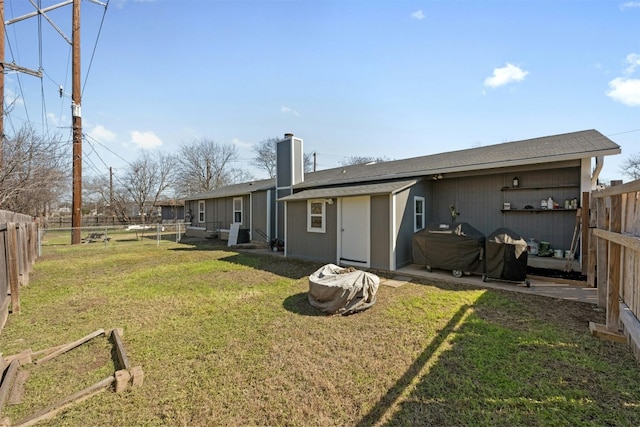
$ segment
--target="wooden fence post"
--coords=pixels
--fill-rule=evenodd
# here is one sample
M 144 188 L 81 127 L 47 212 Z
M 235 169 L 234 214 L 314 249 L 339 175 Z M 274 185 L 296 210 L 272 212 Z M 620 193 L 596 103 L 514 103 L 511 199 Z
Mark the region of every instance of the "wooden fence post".
M 593 234 L 593 229 L 597 227 L 597 199 L 591 197 L 589 208 L 588 239 L 588 245 L 587 268 L 586 274 L 587 276 L 587 285 L 590 287 L 596 287 L 596 275 L 597 253 L 597 239 Z M 586 227 L 584 223 L 582 227 Z
M 7 223 L 7 239 L 6 246 L 8 265 L 7 271 L 9 280 L 9 286 L 11 294 L 12 310 L 13 313 L 20 313 L 19 282 L 19 250 L 17 234 L 17 225 L 14 223 Z
M 589 226 L 590 212 L 590 192 L 582 192 L 582 200 L 581 237 L 581 273 L 586 276 L 588 269 L 589 258 L 590 230 Z
M 608 246 L 606 238 L 597 237 L 597 244 L 596 279 L 598 302 L 598 307 L 602 308 L 606 308 L 607 298 L 607 293 L 608 263 Z M 599 197 L 596 202 L 597 216 L 597 228 L 601 230 L 608 230 L 608 222 L 606 204 L 606 199 L 603 197 Z
M 611 331 L 618 331 L 620 318 L 619 315 L 619 303 L 621 270 L 621 245 L 613 242 L 609 242 L 609 262 L 607 299 L 606 322 L 606 328 Z M 611 196 L 611 212 L 610 231 L 616 233 L 621 233 L 622 217 L 622 195 L 618 194 Z
M 18 245 L 19 249 L 20 279 L 21 277 L 20 284 L 22 286 L 27 286 L 29 283 L 29 269 L 28 253 L 27 238 L 26 227 L 24 223 L 20 223 L 18 226 L 18 238 L 19 242 Z

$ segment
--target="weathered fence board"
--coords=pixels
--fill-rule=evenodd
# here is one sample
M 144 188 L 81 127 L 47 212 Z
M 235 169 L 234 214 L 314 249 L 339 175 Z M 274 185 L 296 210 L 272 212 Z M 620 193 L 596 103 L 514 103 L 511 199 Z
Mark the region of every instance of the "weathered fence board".
M 606 308 L 606 330 L 614 334 L 619 334 L 621 328 L 636 357 L 640 358 L 640 323 L 638 319 L 640 312 L 640 179 L 623 185 L 613 186 L 604 190 L 592 193 L 592 198 L 596 199 L 592 206 L 595 206 L 596 228 L 591 232 L 597 240 L 595 252 L 596 260 L 595 265 L 588 270 L 588 274 L 598 276 L 588 280 L 596 282 L 599 289 L 598 296 L 598 306 Z
M 38 224 L 30 216 L 6 211 L 0 210 L 0 331 L 2 331 L 9 313 L 20 313 L 20 287 L 29 284 L 29 274 L 32 270 L 37 256 L 37 242 Z

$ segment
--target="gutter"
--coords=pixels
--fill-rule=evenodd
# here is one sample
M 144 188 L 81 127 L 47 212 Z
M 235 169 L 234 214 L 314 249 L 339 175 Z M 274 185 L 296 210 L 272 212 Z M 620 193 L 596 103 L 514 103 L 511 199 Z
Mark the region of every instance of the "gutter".
M 604 156 L 597 156 L 596 159 L 596 166 L 591 177 L 591 187 L 592 189 L 596 187 L 599 175 L 603 167 L 604 163 Z

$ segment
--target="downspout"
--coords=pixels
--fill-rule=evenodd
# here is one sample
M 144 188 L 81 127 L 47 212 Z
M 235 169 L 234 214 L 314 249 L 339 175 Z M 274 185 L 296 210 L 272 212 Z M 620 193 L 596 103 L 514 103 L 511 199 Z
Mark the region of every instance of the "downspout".
M 597 183 L 599 175 L 603 167 L 604 160 L 604 156 L 597 156 L 596 159 L 596 165 L 591 177 L 591 188 L 592 190 L 596 188 Z

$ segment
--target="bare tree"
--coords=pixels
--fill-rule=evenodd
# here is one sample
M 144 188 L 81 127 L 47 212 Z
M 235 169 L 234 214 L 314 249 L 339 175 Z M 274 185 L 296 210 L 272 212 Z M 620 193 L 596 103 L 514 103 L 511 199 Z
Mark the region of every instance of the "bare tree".
M 633 180 L 640 179 L 640 153 L 634 153 L 636 154 L 631 154 L 628 158 L 623 161 L 620 169 L 623 174 Z
M 251 163 L 258 168 L 267 172 L 270 178 L 275 178 L 276 174 L 276 163 L 277 158 L 276 149 L 276 143 L 282 139 L 277 138 L 267 138 L 256 145 L 253 150 L 256 154 Z M 312 156 L 307 153 L 303 153 L 303 166 L 306 173 L 313 171 L 313 163 Z
M 107 215 L 115 216 L 119 221 L 127 224 L 131 223 L 131 207 L 133 203 L 132 199 L 129 193 L 118 179 L 112 188 L 107 176 L 93 176 L 85 179 L 83 187 L 84 200 L 93 200 L 97 205 L 102 206 Z
M 341 162 L 341 166 L 360 165 L 358 164 L 378 163 L 392 160 L 386 157 L 362 156 L 351 156 Z
M 308 153 L 304 153 L 303 156 L 303 162 L 304 172 L 306 173 L 313 172 L 314 166 L 312 158 L 312 155 Z
M 231 144 L 220 144 L 208 139 L 201 139 L 180 146 L 178 162 L 176 166 L 177 172 L 175 180 L 176 190 L 182 194 L 205 192 L 231 184 L 253 179 L 249 173 L 233 166 L 238 159 L 237 148 Z
M 253 150 L 256 154 L 252 162 L 254 166 L 267 172 L 270 178 L 275 178 L 276 174 L 276 143 L 281 139 L 275 138 L 267 138 L 254 146 Z
M 124 185 L 132 200 L 135 204 L 141 217 L 142 222 L 146 223 L 151 216 L 151 211 L 160 197 L 170 186 L 172 169 L 171 166 L 171 158 L 163 153 L 158 153 L 154 155 L 144 151 L 141 156 L 130 165 L 127 171 L 127 174 L 123 181 Z
M 2 163 L 0 167 L 0 209 L 10 210 L 34 216 L 45 213 L 46 207 L 59 198 L 60 194 L 68 185 L 69 175 L 63 171 L 71 159 L 62 141 L 57 136 L 45 137 L 38 135 L 32 128 L 24 126 L 14 136 L 4 139 L 2 147 Z

